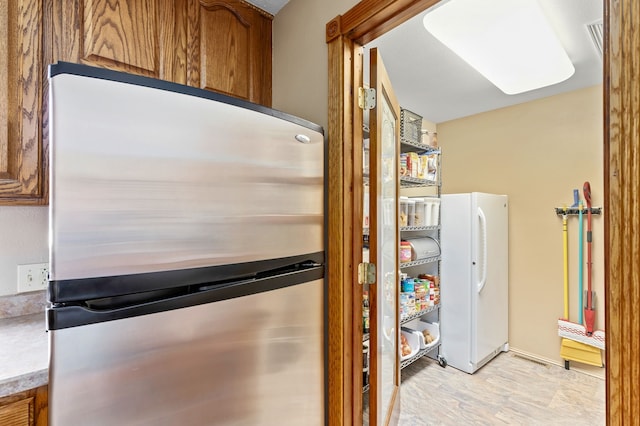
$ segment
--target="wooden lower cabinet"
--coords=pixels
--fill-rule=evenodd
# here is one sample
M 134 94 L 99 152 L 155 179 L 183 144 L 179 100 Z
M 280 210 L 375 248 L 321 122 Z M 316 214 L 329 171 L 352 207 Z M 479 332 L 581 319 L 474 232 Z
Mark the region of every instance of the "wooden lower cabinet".
M 44 426 L 48 424 L 48 386 L 46 385 L 40 387 L 4 397 L 0 398 L 0 425 L 5 426 Z

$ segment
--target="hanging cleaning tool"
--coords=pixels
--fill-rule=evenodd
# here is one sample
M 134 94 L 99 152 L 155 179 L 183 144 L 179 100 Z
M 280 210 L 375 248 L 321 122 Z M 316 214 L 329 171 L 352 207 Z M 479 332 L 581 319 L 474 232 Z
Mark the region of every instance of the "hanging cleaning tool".
M 569 307 L 568 252 L 567 208 L 562 209 L 563 239 L 563 265 L 564 289 L 564 317 L 558 320 L 558 334 L 562 338 L 560 355 L 565 361 L 565 368 L 569 370 L 569 361 L 574 361 L 596 366 L 602 367 L 602 355 L 600 349 L 604 349 L 604 333 L 599 331 L 592 336 L 586 336 L 584 328 L 581 324 L 576 324 L 569 321 Z
M 579 190 L 574 188 L 573 193 L 574 198 L 574 202 L 571 206 L 571 208 L 575 208 L 578 207 L 580 201 L 579 200 Z
M 583 223 L 583 204 L 580 200 L 578 204 L 579 212 L 579 225 L 578 248 L 578 324 L 583 324 L 583 265 L 583 253 L 584 249 L 583 244 L 584 240 L 583 231 L 584 226 Z M 575 195 L 575 189 L 574 192 Z
M 591 201 L 591 193 L 590 184 L 588 181 L 584 183 L 583 190 L 584 196 L 587 206 L 587 290 L 585 294 L 586 298 L 586 304 L 584 308 L 584 316 L 586 331 L 588 336 L 592 335 L 594 331 L 595 319 L 595 292 L 592 291 L 592 260 L 591 256 L 592 250 L 592 224 Z

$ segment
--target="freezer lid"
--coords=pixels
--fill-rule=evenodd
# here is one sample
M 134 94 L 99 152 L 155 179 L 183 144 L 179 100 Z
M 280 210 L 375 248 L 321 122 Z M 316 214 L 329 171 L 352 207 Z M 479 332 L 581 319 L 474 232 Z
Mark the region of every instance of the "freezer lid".
M 325 140 L 320 127 L 291 115 L 211 92 L 149 78 L 75 64 L 61 63 L 50 67 L 50 278 L 55 281 L 156 272 L 250 262 L 324 251 L 325 227 Z

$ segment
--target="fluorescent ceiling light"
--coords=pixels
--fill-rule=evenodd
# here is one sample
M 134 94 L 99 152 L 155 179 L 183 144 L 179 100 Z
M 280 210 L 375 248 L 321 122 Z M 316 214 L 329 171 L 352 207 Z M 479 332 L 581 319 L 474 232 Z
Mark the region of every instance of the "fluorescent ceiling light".
M 505 93 L 510 95 L 528 91 L 558 83 L 567 79 L 574 73 L 575 69 L 540 8 L 535 0 L 451 0 L 426 15 L 422 22 L 428 31 Z

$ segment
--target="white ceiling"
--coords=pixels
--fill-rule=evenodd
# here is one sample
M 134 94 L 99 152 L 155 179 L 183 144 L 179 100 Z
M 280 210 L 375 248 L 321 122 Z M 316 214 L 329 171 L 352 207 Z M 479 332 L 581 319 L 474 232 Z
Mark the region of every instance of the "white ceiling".
M 438 123 L 532 100 L 595 85 L 602 82 L 602 60 L 587 30 L 587 25 L 603 19 L 603 0 L 537 0 L 559 37 L 575 67 L 575 74 L 566 81 L 551 86 L 516 95 L 506 95 L 429 34 L 421 24 L 426 11 L 368 44 L 367 48 L 378 47 L 381 53 L 395 92 L 401 106 L 414 112 L 433 122 Z

